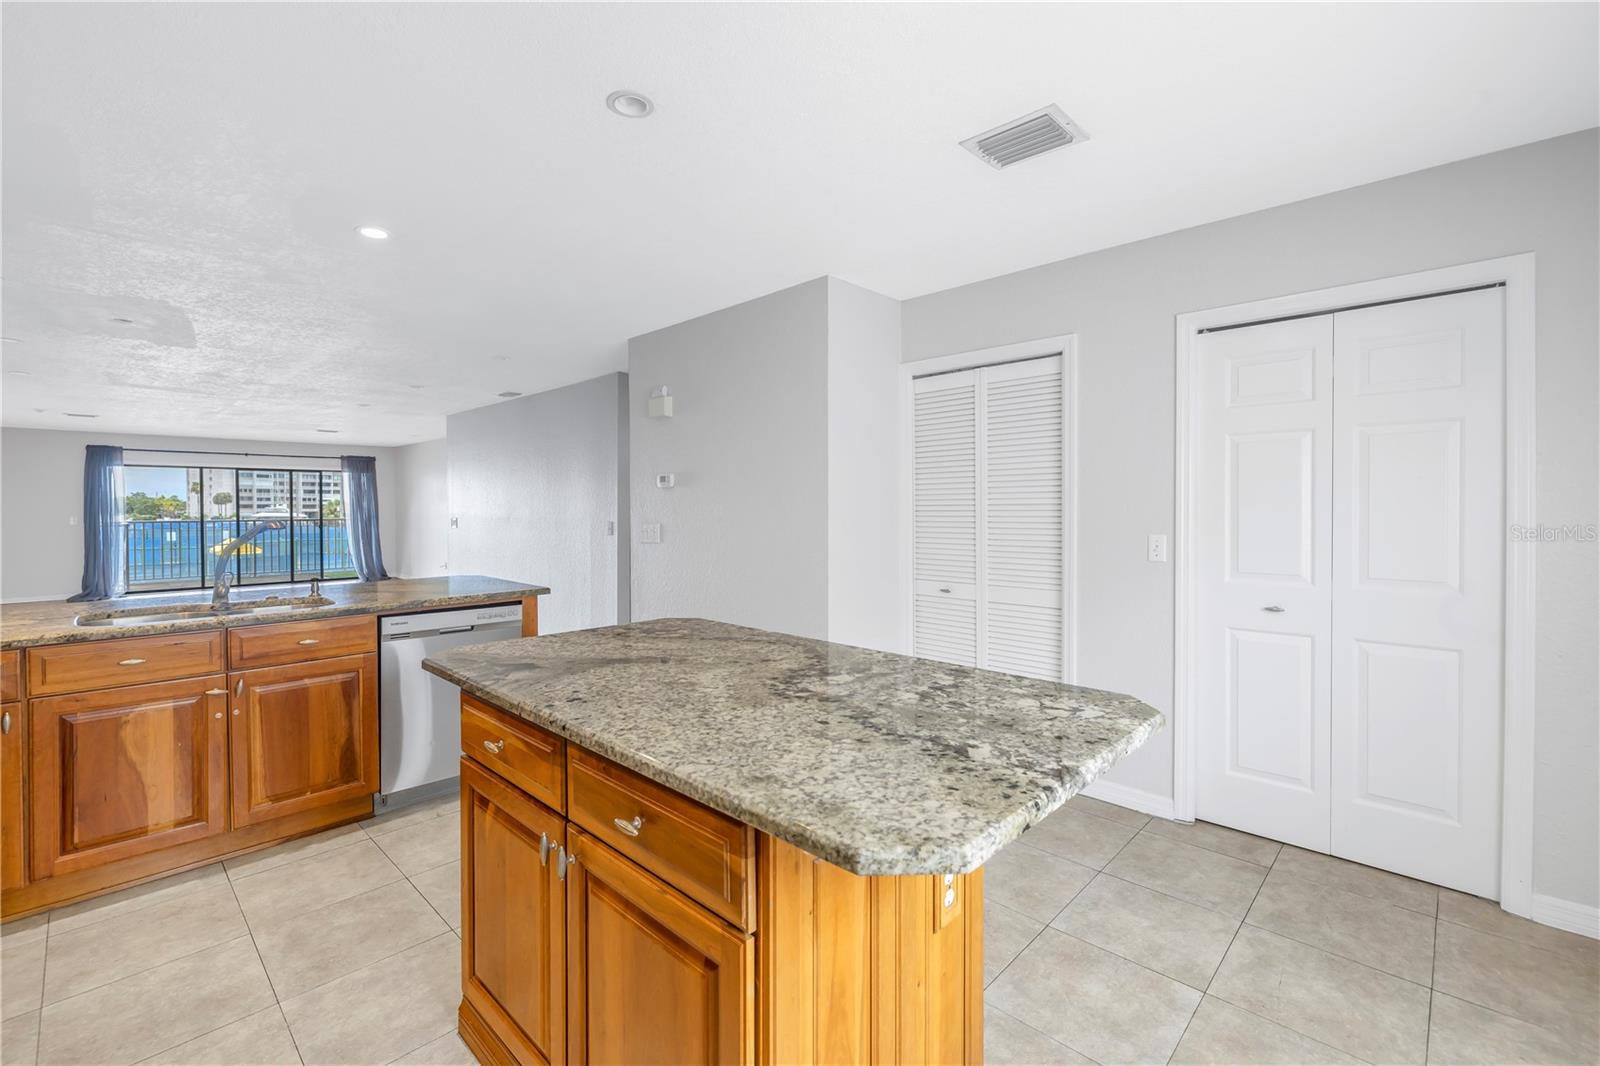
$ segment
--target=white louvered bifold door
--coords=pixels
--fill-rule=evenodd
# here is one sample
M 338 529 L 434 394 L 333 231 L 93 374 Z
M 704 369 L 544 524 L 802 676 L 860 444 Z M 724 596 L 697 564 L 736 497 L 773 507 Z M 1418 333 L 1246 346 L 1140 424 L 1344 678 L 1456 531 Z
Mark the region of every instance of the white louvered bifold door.
M 1064 680 L 1065 515 L 1063 364 L 1059 355 L 915 379 L 913 654 L 1052 680 Z
M 913 655 L 971 666 L 978 665 L 977 596 L 978 538 L 977 372 L 966 371 L 914 379 L 913 534 Z
M 980 602 L 982 614 L 980 660 L 986 668 L 1051 680 L 1063 680 L 1063 398 L 1061 358 L 1054 357 L 987 367 L 981 373 L 980 557 L 982 564 Z

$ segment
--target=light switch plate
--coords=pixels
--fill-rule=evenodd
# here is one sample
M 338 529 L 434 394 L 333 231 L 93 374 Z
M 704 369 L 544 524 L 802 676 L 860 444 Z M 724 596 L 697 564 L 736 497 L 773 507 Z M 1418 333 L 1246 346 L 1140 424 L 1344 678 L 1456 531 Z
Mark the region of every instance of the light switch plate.
M 641 543 L 650 544 L 657 544 L 661 543 L 661 525 L 658 523 L 646 523 L 641 526 L 641 535 L 640 539 Z
M 1147 557 L 1149 562 L 1163 563 L 1167 562 L 1167 536 L 1159 534 L 1150 534 L 1148 542 L 1148 553 Z

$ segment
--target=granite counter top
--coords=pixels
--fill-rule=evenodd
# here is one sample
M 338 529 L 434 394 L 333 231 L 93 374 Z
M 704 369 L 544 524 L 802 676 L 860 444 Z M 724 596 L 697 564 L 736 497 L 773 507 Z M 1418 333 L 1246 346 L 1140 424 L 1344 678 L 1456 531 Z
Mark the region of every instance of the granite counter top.
M 664 620 L 472 646 L 425 659 L 423 667 L 489 702 L 858 875 L 943 873 L 973 870 L 1142 743 L 1162 725 L 1161 713 L 1132 697 L 695 619 Z
M 150 625 L 75 626 L 73 620 L 80 613 L 136 608 L 157 611 L 164 606 L 210 602 L 210 590 L 169 595 L 140 595 L 91 602 L 45 601 L 0 604 L 0 649 L 269 623 L 327 618 L 343 615 L 437 609 L 508 601 L 550 592 L 548 588 L 474 575 L 359 582 L 324 583 L 320 593 L 333 604 L 278 612 L 263 616 L 205 616 Z M 233 589 L 234 604 L 245 604 L 273 596 L 304 595 L 309 586 L 297 585 L 289 589 Z

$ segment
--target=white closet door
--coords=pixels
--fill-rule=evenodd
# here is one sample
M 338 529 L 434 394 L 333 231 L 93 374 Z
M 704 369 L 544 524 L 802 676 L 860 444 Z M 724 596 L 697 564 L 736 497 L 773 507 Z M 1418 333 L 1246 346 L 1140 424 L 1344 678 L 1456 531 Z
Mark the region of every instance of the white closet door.
M 978 378 L 976 370 L 917 378 L 913 382 L 913 655 L 970 666 L 979 665 L 978 565 Z
M 1490 898 L 1499 896 L 1504 542 L 1504 342 L 1502 289 L 1491 289 L 1338 313 L 1334 318 L 1336 391 L 1334 399 L 1336 536 L 1333 630 L 1333 852 L 1342 856 Z
M 1332 319 L 1323 316 L 1208 333 L 1199 338 L 1200 382 L 1196 559 L 1201 607 L 1196 648 L 1201 712 L 1197 740 L 1197 816 L 1325 853 L 1330 839 L 1329 660 L 1331 593 L 1331 431 Z
M 1063 380 L 1060 356 L 986 367 L 980 372 L 981 404 L 981 517 L 982 614 L 980 662 L 985 668 L 1056 681 L 1063 680 L 1064 526 Z

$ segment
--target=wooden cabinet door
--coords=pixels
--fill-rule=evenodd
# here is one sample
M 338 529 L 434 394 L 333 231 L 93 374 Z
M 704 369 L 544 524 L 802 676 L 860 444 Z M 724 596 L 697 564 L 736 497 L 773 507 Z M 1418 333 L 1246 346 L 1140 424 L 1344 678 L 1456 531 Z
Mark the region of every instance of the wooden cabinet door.
M 669 1063 L 678 1065 L 746 1063 L 754 1058 L 754 989 L 753 938 L 734 930 L 701 906 L 575 827 L 568 825 L 569 849 L 577 860 L 567 873 L 569 973 L 568 1064 Z
M 32 700 L 29 705 L 30 763 L 28 779 L 32 874 L 38 879 L 97 866 L 224 832 L 226 828 L 226 678 L 219 676 L 123 687 Z
M 233 673 L 229 678 L 232 705 L 230 724 L 232 815 L 235 829 L 377 792 L 379 788 L 376 655 L 366 654 Z
M 565 904 L 563 887 L 557 879 L 558 858 L 566 841 L 563 818 L 464 757 L 461 762 L 462 862 L 462 970 L 464 999 L 520 1064 L 565 1064 Z
M 18 701 L 0 702 L 0 888 L 14 888 L 26 883 L 24 839 L 24 767 L 26 759 L 26 726 L 22 703 Z

